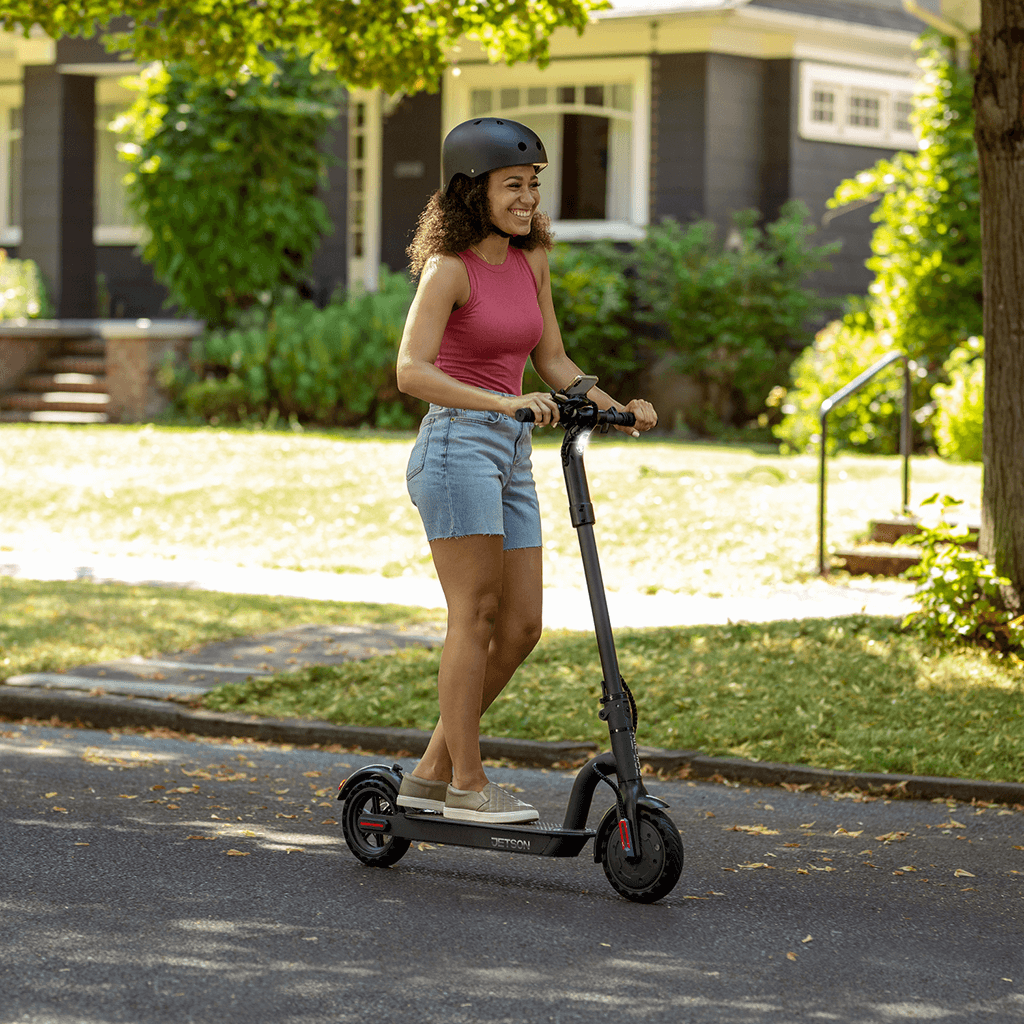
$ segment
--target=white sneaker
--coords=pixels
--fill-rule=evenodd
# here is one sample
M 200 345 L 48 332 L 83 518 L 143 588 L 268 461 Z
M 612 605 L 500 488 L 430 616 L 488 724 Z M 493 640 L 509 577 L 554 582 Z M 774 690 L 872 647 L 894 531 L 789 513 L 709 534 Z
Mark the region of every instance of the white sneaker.
M 519 800 L 515 796 L 493 783 L 488 783 L 482 791 L 462 791 L 448 785 L 443 814 L 445 818 L 470 822 L 499 824 L 504 823 L 523 823 L 539 820 L 539 813 L 534 807 Z

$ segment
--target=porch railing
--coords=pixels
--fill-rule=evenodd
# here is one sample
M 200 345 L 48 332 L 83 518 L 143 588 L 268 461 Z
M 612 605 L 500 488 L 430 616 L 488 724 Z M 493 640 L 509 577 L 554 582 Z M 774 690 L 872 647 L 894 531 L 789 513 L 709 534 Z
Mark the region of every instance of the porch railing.
M 902 514 L 909 514 L 909 496 L 912 396 L 912 381 L 913 365 L 908 356 L 901 351 L 894 349 L 837 392 L 823 401 L 819 407 L 820 429 L 820 454 L 818 500 L 818 566 L 820 575 L 828 575 L 830 569 L 826 559 L 826 490 L 827 474 L 826 467 L 828 435 L 827 431 L 829 414 L 891 364 L 899 360 L 903 362 L 903 394 L 900 433 L 900 451 L 903 461 L 902 486 Z

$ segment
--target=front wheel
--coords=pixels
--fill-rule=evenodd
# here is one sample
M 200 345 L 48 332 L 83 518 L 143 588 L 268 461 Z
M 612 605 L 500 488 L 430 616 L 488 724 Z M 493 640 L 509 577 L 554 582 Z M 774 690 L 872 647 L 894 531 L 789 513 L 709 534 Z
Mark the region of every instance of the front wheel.
M 615 807 L 609 810 L 599 828 L 596 839 L 600 859 L 606 875 L 613 888 L 621 895 L 630 900 L 641 903 L 653 903 L 667 895 L 677 884 L 683 867 L 684 851 L 678 830 L 668 815 L 656 810 L 642 807 L 639 812 L 641 859 L 636 862 L 629 862 L 622 845 L 618 825 L 618 817 Z
M 407 852 L 411 844 L 409 840 L 386 834 L 360 823 L 361 818 L 394 814 L 396 810 L 396 795 L 392 787 L 382 780 L 370 778 L 360 783 L 346 798 L 342 816 L 343 835 L 350 850 L 363 863 L 371 866 L 386 867 L 393 865 Z

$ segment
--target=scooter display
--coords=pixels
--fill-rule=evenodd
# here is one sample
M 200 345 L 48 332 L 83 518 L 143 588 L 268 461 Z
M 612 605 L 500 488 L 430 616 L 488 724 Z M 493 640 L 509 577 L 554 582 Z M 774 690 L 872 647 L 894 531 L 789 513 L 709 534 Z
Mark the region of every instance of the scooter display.
M 646 792 L 635 740 L 638 707 L 620 673 L 594 533 L 595 517 L 584 466 L 584 451 L 593 429 L 633 425 L 633 414 L 600 409 L 585 396 L 597 379 L 587 376 L 552 394 L 560 406 L 560 424 L 564 429 L 561 456 L 572 524 L 577 532 L 592 610 L 603 677 L 599 716 L 608 725 L 611 750 L 594 757 L 581 768 L 574 781 L 562 824 L 536 822 L 520 825 L 498 825 L 445 819 L 440 812 L 413 810 L 396 804 L 403 771 L 400 765 L 375 764 L 358 770 L 340 784 L 338 800 L 343 801 L 342 822 L 345 840 L 352 853 L 366 865 L 385 867 L 400 861 L 414 840 L 550 857 L 574 857 L 593 839 L 595 864 L 600 862 L 612 887 L 625 898 L 640 903 L 653 903 L 670 893 L 681 875 L 684 852 L 678 829 L 665 811 L 668 804 Z M 599 784 L 609 787 L 615 799 L 595 830 L 586 827 L 592 802 Z M 519 421 L 533 421 L 531 410 L 518 410 Z

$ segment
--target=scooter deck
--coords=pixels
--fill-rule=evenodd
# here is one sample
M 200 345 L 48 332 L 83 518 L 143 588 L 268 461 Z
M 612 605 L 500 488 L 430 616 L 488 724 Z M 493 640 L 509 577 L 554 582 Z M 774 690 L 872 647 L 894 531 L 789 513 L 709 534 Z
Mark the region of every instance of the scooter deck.
M 382 833 L 411 840 L 549 857 L 576 857 L 589 840 L 597 834 L 589 829 L 578 830 L 566 829 L 560 825 L 540 822 L 531 822 L 523 825 L 468 822 L 448 819 L 437 813 L 400 811 L 387 815 L 364 815 L 359 818 L 361 827 L 379 828 Z

